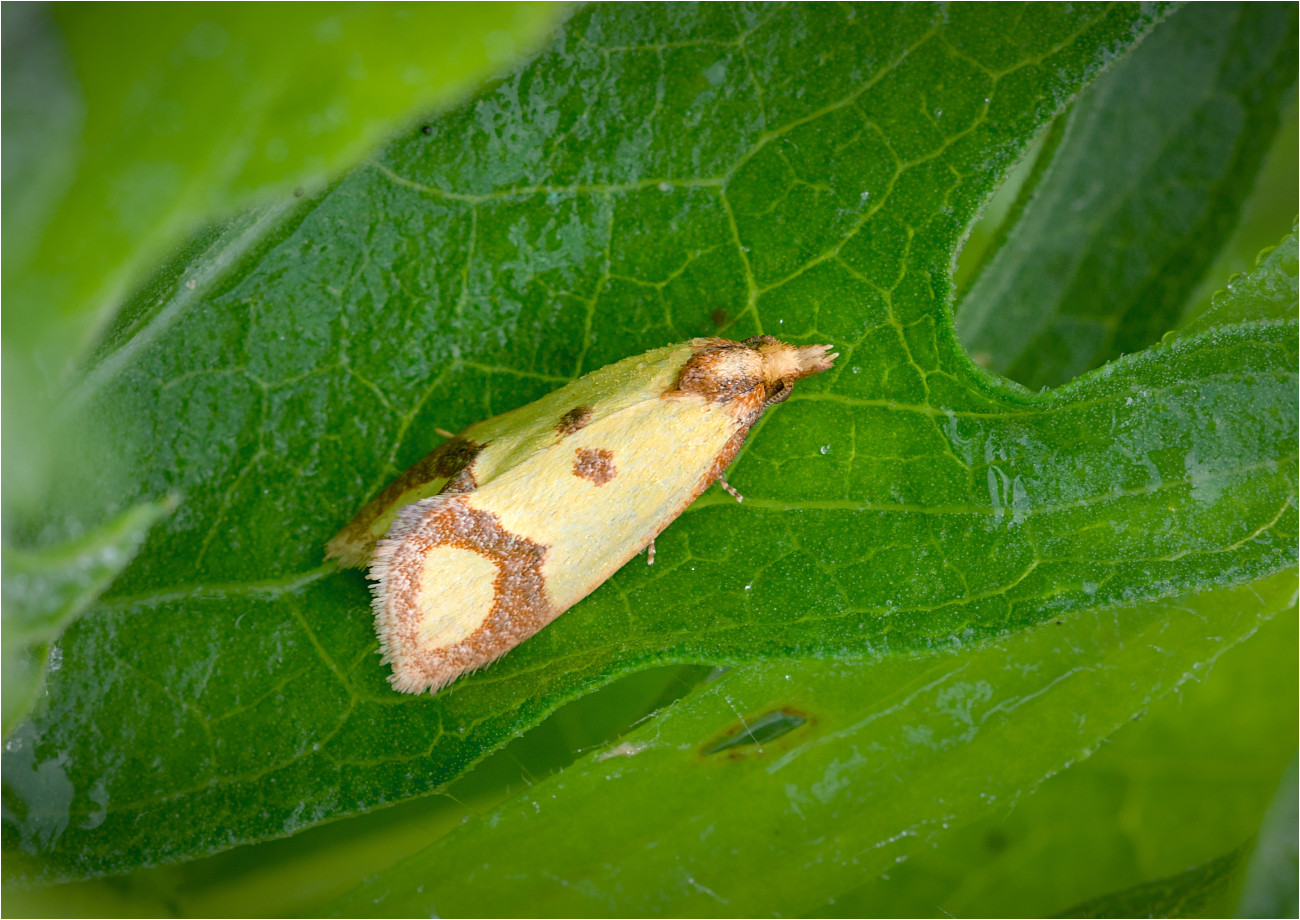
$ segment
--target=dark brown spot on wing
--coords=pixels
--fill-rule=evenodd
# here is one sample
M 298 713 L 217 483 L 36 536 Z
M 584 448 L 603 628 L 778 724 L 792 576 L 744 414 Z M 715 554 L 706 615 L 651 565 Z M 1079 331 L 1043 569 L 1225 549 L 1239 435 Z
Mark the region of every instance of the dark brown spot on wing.
M 450 478 L 471 464 L 481 451 L 485 448 L 487 444 L 479 444 L 463 437 L 457 436 L 444 443 L 427 458 L 433 462 L 435 475 Z
M 488 664 L 541 629 L 558 615 L 545 596 L 542 569 L 546 548 L 522 536 L 505 531 L 495 514 L 470 507 L 464 495 L 440 495 L 405 508 L 387 537 L 378 547 L 370 576 L 374 581 L 376 624 L 385 658 L 393 663 L 392 685 L 406 692 L 436 691 L 462 674 Z M 466 639 L 444 648 L 421 647 L 419 633 L 428 605 L 436 605 L 441 599 L 420 597 L 425 556 L 436 547 L 453 547 L 478 553 L 496 566 L 493 609 L 485 621 Z
M 453 480 L 472 463 L 486 446 L 458 436 L 445 442 L 408 469 L 384 489 L 365 511 L 376 505 L 377 512 L 390 506 L 411 490 L 435 479 L 446 479 Z M 474 488 L 471 474 L 469 487 Z
M 576 406 L 562 416 L 556 426 L 557 432 L 562 436 L 568 436 L 582 429 L 590 423 L 592 416 L 592 408 L 588 406 Z
M 580 448 L 576 450 L 574 466 L 574 475 L 587 480 L 600 487 L 617 477 L 617 470 L 614 464 L 614 455 L 612 450 Z

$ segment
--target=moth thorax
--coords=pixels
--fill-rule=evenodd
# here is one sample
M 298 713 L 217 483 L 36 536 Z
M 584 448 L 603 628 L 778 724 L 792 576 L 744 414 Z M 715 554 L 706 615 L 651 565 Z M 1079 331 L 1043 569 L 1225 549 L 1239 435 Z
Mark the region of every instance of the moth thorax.
M 756 336 L 739 343 L 720 339 L 698 340 L 703 347 L 684 366 L 677 385 L 677 391 L 699 394 L 713 400 L 730 401 L 747 394 L 760 394 L 764 404 L 782 401 L 788 396 L 793 383 L 802 378 L 829 369 L 837 355 L 829 353 L 829 345 L 793 346 L 766 335 Z
M 755 350 L 739 343 L 715 340 L 710 345 L 693 356 L 684 366 L 677 382 L 676 391 L 697 394 L 714 401 L 729 401 L 764 384 L 763 359 Z

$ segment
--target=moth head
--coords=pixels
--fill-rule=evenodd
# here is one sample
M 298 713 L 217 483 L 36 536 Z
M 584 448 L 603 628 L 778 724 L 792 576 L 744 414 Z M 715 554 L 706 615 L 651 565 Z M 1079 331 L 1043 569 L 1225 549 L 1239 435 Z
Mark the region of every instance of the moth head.
M 839 354 L 830 352 L 830 345 L 793 346 L 766 335 L 759 335 L 745 340 L 742 344 L 756 351 L 761 359 L 761 372 L 766 392 L 765 407 L 784 401 L 789 395 L 795 381 L 829 369 Z

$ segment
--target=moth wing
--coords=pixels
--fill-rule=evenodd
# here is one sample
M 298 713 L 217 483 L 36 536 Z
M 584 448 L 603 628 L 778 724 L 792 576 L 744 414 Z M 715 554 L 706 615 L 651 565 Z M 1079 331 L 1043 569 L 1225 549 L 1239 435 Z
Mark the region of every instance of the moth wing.
M 376 627 L 385 661 L 393 663 L 392 685 L 403 692 L 435 691 L 464 673 L 485 665 L 536 632 L 555 616 L 545 595 L 541 568 L 545 550 L 526 537 L 506 532 L 492 515 L 470 507 L 466 493 L 438 495 L 403 507 L 387 536 L 377 544 L 371 571 Z
M 647 400 L 614 413 L 526 459 L 472 492 L 435 496 L 403 508 L 386 538 L 378 543 L 373 568 L 376 624 L 395 688 L 408 692 L 435 691 L 464 673 L 486 665 L 532 635 L 593 590 L 657 536 L 717 476 L 716 461 L 743 428 L 716 404 L 696 397 Z
M 380 537 L 389 530 L 401 509 L 426 498 L 444 492 L 463 492 L 475 487 L 468 469 L 482 449 L 476 443 L 458 435 L 448 440 L 408 469 L 384 489 L 326 544 L 326 558 L 338 558 L 344 567 L 363 567 L 369 563 Z
M 744 435 L 741 423 L 717 404 L 697 396 L 648 400 L 621 410 L 537 453 L 466 497 L 468 506 L 492 514 L 506 531 L 524 535 L 546 549 L 542 569 L 547 597 L 557 616 L 597 587 L 666 528 L 717 475 L 716 463 L 734 437 Z
M 343 566 L 362 567 L 369 563 L 377 542 L 389 529 L 403 507 L 442 492 L 472 492 L 540 450 L 544 450 L 571 433 L 640 402 L 657 400 L 674 385 L 682 367 L 697 347 L 689 342 L 653 350 L 603 367 L 531 403 L 472 425 L 425 456 L 376 496 L 327 544 L 327 558 L 338 558 Z

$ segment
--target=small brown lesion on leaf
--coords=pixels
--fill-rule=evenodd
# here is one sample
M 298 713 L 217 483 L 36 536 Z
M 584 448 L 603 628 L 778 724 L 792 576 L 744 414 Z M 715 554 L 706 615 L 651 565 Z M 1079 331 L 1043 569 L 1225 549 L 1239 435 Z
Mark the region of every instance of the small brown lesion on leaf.
M 790 706 L 785 706 L 762 714 L 747 720 L 743 719 L 732 725 L 700 748 L 702 757 L 723 754 L 730 760 L 764 755 L 770 751 L 774 742 L 814 721 L 809 714 Z M 783 748 L 788 745 L 783 744 L 776 746 Z
M 556 426 L 556 430 L 560 436 L 568 436 L 586 427 L 590 422 L 593 414 L 590 406 L 579 405 L 569 410 L 561 416 Z
M 608 449 L 600 449 L 580 448 L 575 451 L 574 475 L 592 482 L 596 486 L 602 486 L 613 480 L 617 475 L 613 451 Z

